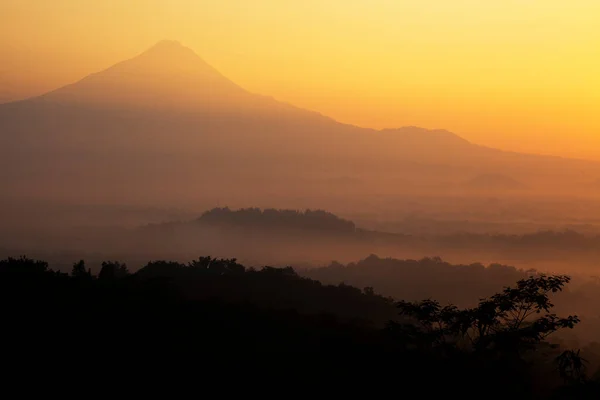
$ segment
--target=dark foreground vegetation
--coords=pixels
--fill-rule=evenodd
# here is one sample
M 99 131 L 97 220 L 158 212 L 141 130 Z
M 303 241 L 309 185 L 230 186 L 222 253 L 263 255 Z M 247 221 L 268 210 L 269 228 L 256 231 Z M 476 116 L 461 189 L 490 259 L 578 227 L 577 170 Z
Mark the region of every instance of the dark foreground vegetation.
M 453 264 L 436 257 L 423 258 L 418 260 L 387 258 L 371 255 L 357 262 L 345 264 L 334 262 L 325 267 L 298 269 L 301 275 L 317 280 L 325 284 L 336 284 L 341 282 L 358 287 L 374 287 L 378 293 L 398 299 L 413 301 L 431 297 L 443 304 L 451 303 L 463 308 L 476 306 L 478 300 L 500 291 L 504 287 L 531 276 L 540 275 L 535 269 L 519 269 L 515 267 L 496 263 L 485 265 L 480 263 L 462 264 Z M 562 314 L 577 314 L 581 320 L 576 329 L 561 332 L 554 339 L 563 341 L 566 346 L 573 348 L 583 348 L 594 342 L 600 342 L 600 279 L 575 275 L 566 289 L 551 296 L 556 305 L 555 312 Z M 600 357 L 600 344 L 597 351 Z
M 574 327 L 580 320 L 575 316 L 554 314 L 550 295 L 562 290 L 569 281 L 567 276 L 532 275 L 467 309 L 440 305 L 437 301 L 399 302 L 377 295 L 370 286 L 362 290 L 342 284 L 334 286 L 298 276 L 292 268 L 247 269 L 232 259 L 201 258 L 186 264 L 164 261 L 151 262 L 133 274 L 120 262 L 105 262 L 95 277 L 82 260 L 74 265 L 71 274 L 52 271 L 46 262 L 23 258 L 0 260 L 0 294 L 3 306 L 3 362 L 8 363 L 12 359 L 33 362 L 43 359 L 59 360 L 79 369 L 111 363 L 167 369 L 187 365 L 193 370 L 203 368 L 223 378 L 241 369 L 244 375 L 257 374 L 267 379 L 282 376 L 305 389 L 329 387 L 339 394 L 363 388 L 400 390 L 404 393 L 420 393 L 427 398 L 438 391 L 449 396 L 473 397 L 483 389 L 489 397 L 535 398 L 597 398 L 599 376 L 591 362 L 576 349 L 561 348 L 547 341 L 554 332 Z

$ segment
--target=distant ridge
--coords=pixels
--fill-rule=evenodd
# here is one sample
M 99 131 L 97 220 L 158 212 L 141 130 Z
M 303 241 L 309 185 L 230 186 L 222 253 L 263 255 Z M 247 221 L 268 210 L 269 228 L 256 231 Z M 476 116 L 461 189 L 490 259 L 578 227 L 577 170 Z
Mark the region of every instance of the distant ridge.
M 341 218 L 334 214 L 323 210 L 308 210 L 300 211 L 292 209 L 274 209 L 246 208 L 235 210 L 225 208 L 214 208 L 203 213 L 200 217 L 193 221 L 147 225 L 146 229 L 158 230 L 166 228 L 171 230 L 177 227 L 199 226 L 229 228 L 231 229 L 238 228 L 250 229 L 252 231 L 270 231 L 274 232 L 295 231 L 304 231 L 338 233 L 354 233 L 356 229 L 354 222 Z

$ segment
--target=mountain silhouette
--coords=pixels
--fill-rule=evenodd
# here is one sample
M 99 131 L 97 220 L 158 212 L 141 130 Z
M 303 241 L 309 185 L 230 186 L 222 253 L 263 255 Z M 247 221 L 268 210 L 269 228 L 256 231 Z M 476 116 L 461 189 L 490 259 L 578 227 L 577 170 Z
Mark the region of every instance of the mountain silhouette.
M 266 96 L 250 93 L 222 75 L 190 49 L 174 41 L 162 41 L 137 56 L 71 84 L 34 98 L 0 105 L 0 144 L 6 155 L 0 161 L 0 178 L 8 191 L 18 196 L 47 196 L 69 199 L 140 201 L 204 198 L 212 194 L 224 200 L 257 193 L 276 193 L 280 196 L 312 195 L 302 182 L 322 181 L 333 176 L 361 176 L 361 185 L 356 185 L 356 196 L 368 197 L 370 192 L 395 193 L 413 189 L 405 185 L 426 186 L 432 190 L 446 182 L 463 181 L 477 175 L 499 173 L 515 176 L 529 175 L 528 181 L 556 183 L 587 179 L 582 173 L 600 176 L 600 163 L 506 152 L 475 145 L 446 130 L 430 130 L 414 127 L 378 131 L 340 123 L 318 113 L 298 108 Z
M 207 105 L 225 96 L 234 99 L 248 98 L 250 94 L 233 83 L 205 62 L 190 49 L 175 41 L 164 40 L 158 43 L 136 57 L 119 63 L 101 72 L 92 74 L 75 83 L 58 89 L 40 97 L 40 100 L 70 102 L 93 102 L 120 105 L 126 104 L 134 106 L 168 106 L 174 103 L 178 105 Z
M 39 97 L 37 101 L 55 102 L 71 104 L 102 106 L 112 108 L 127 107 L 137 109 L 172 110 L 193 112 L 230 113 L 234 110 L 238 113 L 258 113 L 266 109 L 270 111 L 301 111 L 283 103 L 279 103 L 270 98 L 253 94 L 235 84 L 207 63 L 194 52 L 176 41 L 164 40 L 156 44 L 136 57 L 119 63 L 105 70 L 90 75 L 75 83 L 58 89 Z
M 473 146 L 467 140 L 451 132 L 442 129 L 430 130 L 414 126 L 412 127 L 404 127 L 397 129 L 385 129 L 381 131 L 382 134 L 393 135 L 401 140 L 405 145 L 414 147 L 435 145 L 440 146 L 448 146 L 452 148 L 470 148 Z

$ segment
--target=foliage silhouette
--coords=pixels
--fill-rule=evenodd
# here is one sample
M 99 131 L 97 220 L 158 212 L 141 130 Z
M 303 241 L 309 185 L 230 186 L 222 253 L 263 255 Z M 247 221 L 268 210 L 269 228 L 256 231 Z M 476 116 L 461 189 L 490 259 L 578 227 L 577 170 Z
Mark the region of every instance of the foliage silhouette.
M 399 319 L 391 299 L 380 296 L 369 286 L 363 290 L 347 285 L 324 285 L 317 281 L 299 276 L 292 268 L 246 268 L 235 260 L 202 257 L 185 264 L 172 261 L 154 261 L 130 275 L 125 265 L 116 261 L 104 262 L 98 277 L 89 273 L 83 261 L 74 264 L 71 275 L 52 271 L 46 262 L 21 257 L 0 261 L 0 300 L 8 306 L 3 314 L 6 329 L 1 332 L 5 362 L 15 359 L 58 359 L 72 362 L 79 367 L 121 362 L 155 365 L 178 365 L 190 360 L 199 360 L 214 374 L 230 370 L 233 364 L 246 372 L 311 374 L 312 379 L 302 383 L 302 387 L 327 387 L 354 392 L 361 382 L 367 387 L 377 382 L 378 388 L 391 389 L 400 385 L 408 393 L 432 383 L 446 396 L 464 393 L 467 376 L 469 389 L 494 387 L 497 395 L 533 398 L 542 392 L 532 385 L 536 365 L 545 362 L 530 357 L 551 332 L 577 324 L 576 316 L 561 318 L 551 313 L 553 306 L 548 297 L 550 293 L 561 290 L 569 280 L 563 276 L 538 276 L 525 279 L 469 309 L 440 305 L 438 301 L 398 302 Z M 561 375 L 576 377 L 576 353 L 565 353 L 555 360 L 554 374 L 543 379 L 547 387 L 557 390 Z M 594 391 L 594 383 L 581 373 L 576 379 L 565 380 L 569 393 L 579 390 Z
M 441 306 L 437 301 L 428 299 L 420 302 L 411 302 L 401 301 L 396 304 L 400 314 L 418 323 L 390 323 L 387 328 L 408 343 L 423 349 L 425 345 L 430 349 L 447 348 L 446 344 L 452 344 L 453 348 L 473 352 L 492 352 L 498 355 L 519 355 L 524 351 L 532 349 L 551 334 L 562 328 L 572 328 L 580 321 L 576 315 L 561 318 L 549 312 L 555 306 L 550 302 L 549 294 L 561 291 L 571 278 L 564 276 L 549 276 L 542 275 L 518 281 L 517 287 L 507 287 L 501 292 L 487 299 L 482 299 L 477 307 L 466 309 L 460 309 L 453 305 Z
M 92 279 L 92 274 L 90 269 L 86 269 L 84 260 L 80 260 L 80 261 L 74 264 L 72 269 L 71 276 L 75 278 L 84 279 Z
M 126 265 L 116 261 L 108 261 L 102 263 L 102 267 L 99 273 L 98 278 L 100 280 L 113 280 L 125 278 L 129 275 L 129 272 Z

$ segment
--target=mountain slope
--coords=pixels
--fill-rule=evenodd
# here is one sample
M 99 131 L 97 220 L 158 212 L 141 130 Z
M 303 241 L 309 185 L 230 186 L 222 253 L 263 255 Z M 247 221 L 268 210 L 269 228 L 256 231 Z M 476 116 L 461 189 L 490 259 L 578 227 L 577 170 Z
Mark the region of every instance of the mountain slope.
M 206 189 L 224 199 L 246 197 L 249 192 L 264 193 L 264 198 L 327 195 L 322 187 L 315 189 L 314 184 L 342 176 L 362 182 L 345 195 L 367 199 L 372 192 L 384 195 L 415 190 L 443 191 L 448 185 L 476 175 L 499 173 L 516 176 L 524 182 L 571 182 L 600 174 L 599 163 L 503 152 L 474 145 L 447 131 L 411 127 L 380 131 L 342 124 L 324 116 L 248 92 L 227 79 L 189 49 L 175 42 L 163 41 L 135 57 L 62 88 L 32 99 L 0 105 L 0 145 L 6 152 L 0 160 L 0 177 L 6 188 L 18 195 L 34 196 L 83 197 L 96 200 L 135 201 L 163 198 L 168 200 L 206 196 Z
M 511 177 L 499 174 L 484 174 L 475 177 L 465 183 L 465 187 L 473 189 L 484 190 L 517 190 L 527 188 L 522 183 Z

